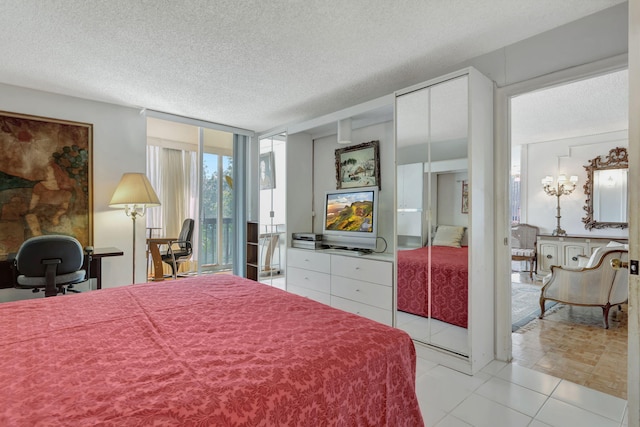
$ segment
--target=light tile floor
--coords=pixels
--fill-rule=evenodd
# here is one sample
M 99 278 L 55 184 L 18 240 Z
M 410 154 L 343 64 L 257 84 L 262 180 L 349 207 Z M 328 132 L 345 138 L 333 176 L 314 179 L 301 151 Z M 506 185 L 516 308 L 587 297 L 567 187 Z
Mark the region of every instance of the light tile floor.
M 601 309 L 597 307 L 588 307 L 570 306 L 559 304 L 548 312 L 543 319 L 536 319 L 512 334 L 512 345 L 513 363 L 560 378 L 621 398 L 626 400 L 627 380 L 627 305 L 622 305 L 622 311 L 618 311 L 617 307 L 611 309 L 609 320 L 609 329 L 604 329 Z
M 569 426 L 592 427 L 621 427 L 627 425 L 626 416 L 627 405 L 625 400 L 543 373 L 522 366 L 496 361 L 492 362 L 475 376 L 469 376 L 418 357 L 416 380 L 416 390 L 426 426 L 433 427 L 565 427 Z

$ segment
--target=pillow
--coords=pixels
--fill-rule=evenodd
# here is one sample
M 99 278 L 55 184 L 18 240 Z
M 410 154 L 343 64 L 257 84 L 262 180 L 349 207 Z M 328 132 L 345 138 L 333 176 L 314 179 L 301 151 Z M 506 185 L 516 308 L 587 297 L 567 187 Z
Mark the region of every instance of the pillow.
M 585 267 L 588 268 L 594 267 L 598 262 L 602 256 L 603 253 L 607 250 L 607 246 L 601 246 L 596 249 L 592 254 L 589 259 Z
M 587 268 L 594 267 L 598 263 L 604 252 L 613 249 L 624 249 L 628 250 L 628 244 L 623 244 L 615 241 L 611 241 L 605 246 L 600 246 L 593 252 L 586 265 Z
M 608 248 L 619 248 L 621 247 L 627 250 L 629 249 L 629 245 L 614 241 L 610 241 L 606 246 Z
M 433 246 L 447 246 L 459 248 L 461 247 L 461 241 L 466 227 L 453 226 L 445 225 L 439 225 L 436 231 L 436 234 L 432 243 Z

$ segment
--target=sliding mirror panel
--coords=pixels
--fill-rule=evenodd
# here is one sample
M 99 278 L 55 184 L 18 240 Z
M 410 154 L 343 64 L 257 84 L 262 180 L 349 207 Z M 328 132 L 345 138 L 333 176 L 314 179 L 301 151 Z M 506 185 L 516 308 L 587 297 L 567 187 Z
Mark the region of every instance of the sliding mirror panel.
M 285 189 L 286 175 L 286 134 L 279 134 L 260 139 L 259 170 L 260 202 L 259 230 L 258 239 L 258 281 L 285 290 L 285 282 L 286 224 L 286 193 Z
M 420 347 L 438 355 L 434 360 L 465 372 L 473 372 L 493 358 L 493 266 L 493 234 L 489 241 L 473 240 L 474 233 L 481 237 L 492 231 L 492 213 L 487 210 L 492 204 L 493 193 L 486 186 L 492 183 L 492 86 L 489 80 L 471 68 L 397 93 L 396 103 L 397 185 L 397 301 L 396 326 L 408 332 Z M 481 89 L 471 91 L 477 81 Z M 473 337 L 474 330 L 480 331 L 478 337 Z M 482 309 L 472 310 L 476 305 Z
M 468 238 L 469 220 L 467 147 L 468 117 L 468 77 L 462 76 L 399 96 L 397 102 L 398 207 L 397 211 L 398 249 L 398 325 L 405 330 L 416 340 L 462 355 L 468 355 Z

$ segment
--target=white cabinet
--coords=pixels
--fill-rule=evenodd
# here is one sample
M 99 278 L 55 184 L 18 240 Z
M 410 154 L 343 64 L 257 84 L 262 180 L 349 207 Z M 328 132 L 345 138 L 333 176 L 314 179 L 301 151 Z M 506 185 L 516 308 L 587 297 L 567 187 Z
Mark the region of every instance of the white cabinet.
M 287 291 L 316 300 L 336 308 L 366 317 L 391 326 L 393 315 L 393 264 L 391 259 L 376 259 L 331 253 L 331 250 L 319 251 L 289 248 L 287 254 L 288 265 L 287 284 Z
M 314 251 L 290 249 L 287 253 L 287 261 L 286 290 L 293 293 L 312 299 L 330 306 L 330 255 L 328 254 Z
M 422 202 L 424 171 L 424 163 L 412 163 L 414 164 L 397 165 L 397 194 L 398 200 L 397 202 L 398 210 L 423 210 Z
M 415 163 L 413 164 L 398 165 L 397 170 L 397 219 L 398 235 L 422 237 L 422 224 L 424 167 L 423 163 Z
M 476 373 L 492 360 L 495 353 L 494 250 L 496 237 L 493 222 L 486 219 L 494 217 L 493 152 L 493 82 L 472 68 L 468 68 L 396 92 L 396 157 L 399 161 L 424 162 L 424 187 L 423 237 L 439 225 L 464 224 L 467 228 L 468 242 L 468 328 L 435 328 L 436 320 L 425 317 L 427 326 L 419 329 L 401 324 L 396 327 L 404 328 L 416 342 L 419 355 L 440 364 L 471 374 Z M 398 211 L 396 240 L 401 242 L 402 220 Z M 428 304 L 443 304 L 427 295 Z M 456 128 L 456 137 L 449 134 L 452 128 Z M 399 204 L 402 199 L 399 192 L 397 199 Z M 399 212 L 404 207 L 397 205 Z M 402 179 L 398 170 L 398 180 Z M 398 265 L 398 270 L 406 267 Z
M 598 247 L 605 246 L 611 241 L 623 243 L 627 243 L 627 239 L 623 239 L 612 237 L 561 236 L 541 235 L 537 235 L 537 274 L 547 274 L 551 272 L 551 266 L 575 267 L 579 267 L 580 256 L 584 256 L 589 257 Z

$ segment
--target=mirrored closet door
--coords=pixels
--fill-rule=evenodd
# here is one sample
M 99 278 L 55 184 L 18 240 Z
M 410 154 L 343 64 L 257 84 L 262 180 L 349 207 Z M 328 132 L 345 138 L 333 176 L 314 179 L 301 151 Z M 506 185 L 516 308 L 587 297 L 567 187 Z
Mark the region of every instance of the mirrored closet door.
M 484 364 L 492 358 L 493 296 L 492 266 L 492 234 L 489 242 L 473 240 L 474 236 L 486 236 L 487 228 L 487 208 L 491 204 L 492 193 L 485 187 L 492 174 L 483 172 L 485 166 L 491 172 L 491 148 L 491 83 L 472 68 L 441 79 L 397 93 L 396 102 L 397 222 L 397 327 L 406 330 L 416 342 L 439 354 L 452 356 L 454 367 L 466 372 L 473 371 L 474 341 L 471 334 L 477 332 L 491 343 L 476 346 Z M 484 100 L 471 99 L 471 86 L 476 79 L 483 84 L 484 91 L 477 91 L 475 95 L 484 95 Z M 473 311 L 474 298 L 490 312 L 483 315 Z M 476 286 L 489 288 L 481 297 L 471 291 Z M 476 175 L 469 174 L 473 160 L 479 163 Z M 482 126 L 472 126 L 472 114 L 483 122 Z M 483 273 L 475 276 L 475 271 L 481 264 Z
M 258 281 L 281 289 L 285 289 L 285 281 L 286 225 L 286 194 L 285 190 L 286 174 L 286 134 L 279 134 L 261 138 L 258 163 L 259 167 L 260 209 L 258 237 Z

